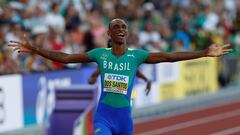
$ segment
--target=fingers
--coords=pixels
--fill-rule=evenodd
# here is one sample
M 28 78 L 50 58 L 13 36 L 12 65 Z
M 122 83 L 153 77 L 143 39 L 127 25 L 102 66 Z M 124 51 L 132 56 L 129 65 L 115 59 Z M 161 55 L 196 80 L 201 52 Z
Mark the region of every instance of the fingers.
M 222 55 L 225 55 L 229 53 L 230 52 L 223 52 Z
M 17 47 L 12 50 L 15 51 L 19 50 L 19 48 Z
M 27 38 L 26 33 L 24 33 L 23 39 L 25 43 L 28 43 L 28 39 Z
M 10 41 L 10 44 L 18 44 L 22 45 L 22 43 L 18 41 Z
M 13 47 L 15 52 L 17 50 L 19 49 L 19 45 L 21 45 L 23 44 L 17 41 L 10 41 L 8 44 L 9 47 Z
M 20 49 L 18 44 L 22 44 L 20 42 L 16 41 L 9 41 L 11 42 L 7 45 L 10 47 L 13 47 L 13 51 L 16 51 Z
M 31 53 L 31 51 L 26 49 L 18 49 L 18 51 L 16 52 L 21 53 Z
M 18 47 L 18 45 L 12 44 L 8 44 L 9 47 Z
M 20 49 L 19 46 L 20 45 L 12 44 L 8 44 L 9 47 L 13 47 L 13 51 L 16 51 Z
M 224 49 L 230 47 L 232 45 L 230 44 L 226 44 L 222 45 L 214 43 L 214 44 L 211 45 L 214 47 L 220 47 Z
M 13 45 L 9 44 L 8 46 L 13 47 L 13 51 L 17 51 L 19 53 L 31 53 L 31 50 L 26 49 L 18 46 L 19 45 Z
M 232 45 L 229 44 L 226 44 L 222 46 L 224 47 L 222 48 L 226 48 Z
M 222 55 L 223 55 L 227 54 L 233 50 L 234 49 L 223 49 L 222 51 Z
M 25 32 L 23 37 L 24 37 L 25 40 L 26 38 L 26 34 Z
M 229 52 L 233 50 L 234 49 L 224 49 L 223 52 Z

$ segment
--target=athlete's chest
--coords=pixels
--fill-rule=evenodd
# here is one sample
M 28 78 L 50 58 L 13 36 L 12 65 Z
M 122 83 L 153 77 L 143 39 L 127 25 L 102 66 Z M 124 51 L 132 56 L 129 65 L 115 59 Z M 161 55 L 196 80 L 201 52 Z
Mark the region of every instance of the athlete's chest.
M 105 71 L 112 71 L 116 72 L 127 71 L 131 71 L 136 69 L 136 58 L 133 52 L 131 52 L 127 51 L 126 53 L 119 57 L 117 57 L 114 55 L 113 55 L 111 51 L 105 51 L 107 52 L 103 52 L 100 56 L 100 58 L 98 62 L 98 63 L 101 69 Z

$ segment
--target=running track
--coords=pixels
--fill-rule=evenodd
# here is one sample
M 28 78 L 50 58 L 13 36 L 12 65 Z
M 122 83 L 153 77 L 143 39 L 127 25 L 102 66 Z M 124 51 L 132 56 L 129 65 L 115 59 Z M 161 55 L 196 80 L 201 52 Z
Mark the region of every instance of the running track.
M 240 135 L 240 101 L 236 102 L 234 102 L 226 104 L 223 104 L 215 106 L 208 108 L 201 109 L 190 112 L 169 117 L 156 118 L 156 119 L 151 120 L 135 124 L 135 128 L 134 135 Z

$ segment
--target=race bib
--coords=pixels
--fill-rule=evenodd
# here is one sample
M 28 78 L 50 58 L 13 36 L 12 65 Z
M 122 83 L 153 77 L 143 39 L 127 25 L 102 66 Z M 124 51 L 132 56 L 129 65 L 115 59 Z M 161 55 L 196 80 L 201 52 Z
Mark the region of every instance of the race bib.
M 128 85 L 129 78 L 128 76 L 115 74 L 105 73 L 104 78 L 104 92 L 120 93 L 121 94 L 127 95 Z

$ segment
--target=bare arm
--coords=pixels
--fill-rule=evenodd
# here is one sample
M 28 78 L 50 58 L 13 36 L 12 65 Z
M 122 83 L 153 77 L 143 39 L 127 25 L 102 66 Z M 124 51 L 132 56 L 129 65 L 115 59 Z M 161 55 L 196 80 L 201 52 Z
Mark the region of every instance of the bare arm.
M 140 78 L 147 82 L 148 80 L 146 76 L 142 74 L 138 69 L 136 75 L 139 79 Z
M 165 53 L 161 52 L 157 53 L 150 53 L 149 57 L 147 58 L 146 63 L 150 63 L 150 64 L 154 63 L 167 62 L 174 62 L 184 60 L 188 60 L 202 57 L 206 57 L 207 56 L 205 51 L 197 51 L 193 52 L 181 52 Z
M 147 96 L 151 90 L 151 84 L 152 82 L 151 81 L 147 79 L 147 77 L 138 70 L 137 71 L 136 76 L 143 79 L 146 83 L 147 81 L 147 83 L 145 90 Z
M 61 52 L 53 51 L 45 49 L 35 46 L 31 45 L 27 39 L 25 38 L 23 42 L 14 41 L 10 41 L 9 46 L 14 48 L 14 51 L 18 51 L 18 53 L 33 53 L 37 54 L 46 58 L 57 62 L 66 63 L 81 63 L 90 62 L 92 61 L 90 57 L 85 53 L 79 54 L 69 54 Z
M 225 45 L 221 46 L 214 44 L 210 46 L 209 47 L 209 48 L 205 50 L 200 51 L 186 52 L 181 52 L 165 53 L 161 52 L 157 53 L 150 53 L 146 61 L 146 63 L 152 63 L 169 62 L 174 62 L 178 61 L 194 59 L 202 57 L 216 57 L 221 56 L 230 52 L 233 49 L 226 49 L 231 45 Z
M 91 76 L 92 77 L 98 77 L 100 73 L 100 69 L 98 67 L 93 73 Z
M 85 53 L 79 54 L 69 54 L 61 52 L 53 51 L 45 49 L 35 48 L 33 51 L 37 54 L 46 58 L 57 62 L 66 63 L 85 63 L 90 62 L 92 61 L 90 57 Z
M 96 83 L 97 79 L 98 75 L 99 77 L 100 71 L 98 67 L 93 73 L 88 80 L 89 85 L 90 84 L 92 84 Z

